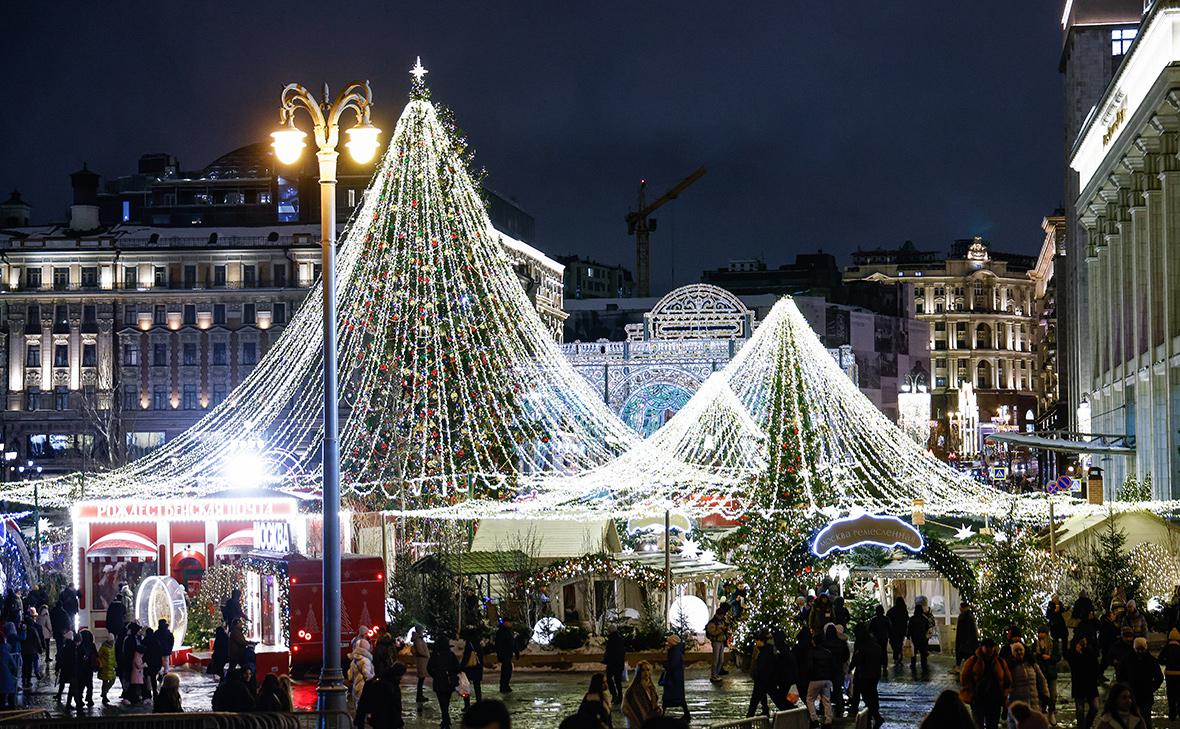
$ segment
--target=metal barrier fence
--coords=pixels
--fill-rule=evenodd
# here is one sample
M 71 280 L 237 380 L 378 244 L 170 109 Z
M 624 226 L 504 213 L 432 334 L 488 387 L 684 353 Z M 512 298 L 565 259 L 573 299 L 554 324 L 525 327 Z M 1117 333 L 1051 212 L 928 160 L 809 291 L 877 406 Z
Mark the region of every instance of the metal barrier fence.
M 272 712 L 250 713 L 192 712 L 169 714 L 133 714 L 86 717 L 50 717 L 44 709 L 0 713 L 0 727 L 27 727 L 31 729 L 55 729 L 59 727 L 86 727 L 90 729 L 190 729 L 352 729 L 351 717 L 345 712 L 317 712 L 313 711 L 286 713 Z

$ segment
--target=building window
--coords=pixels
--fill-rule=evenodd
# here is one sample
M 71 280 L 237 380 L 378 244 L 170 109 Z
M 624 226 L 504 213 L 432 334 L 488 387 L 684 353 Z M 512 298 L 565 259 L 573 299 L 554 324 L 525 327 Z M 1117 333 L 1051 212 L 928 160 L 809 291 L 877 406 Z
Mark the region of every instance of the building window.
M 167 345 L 164 343 L 153 343 L 153 366 L 167 366 Z
M 1111 52 L 1113 56 L 1125 55 L 1129 49 L 1137 34 L 1137 28 L 1124 28 L 1122 29 L 1116 29 L 1111 31 Z
M 124 200 L 121 205 L 122 209 L 121 217 L 121 221 L 125 223 L 130 221 L 131 215 L 130 205 L 130 201 Z
M 30 386 L 26 393 L 26 410 L 31 412 L 39 410 L 40 406 L 40 388 L 36 386 Z
M 98 271 L 97 267 L 83 267 L 81 270 L 81 284 L 83 288 L 96 288 L 98 285 Z
M 126 435 L 126 442 L 128 450 L 128 454 L 132 459 L 141 457 L 165 444 L 166 436 L 166 432 L 128 432 Z
M 242 285 L 246 288 L 255 288 L 257 280 L 256 273 L 256 265 L 242 265 Z
M 30 328 L 40 328 L 40 307 L 36 304 L 27 306 L 26 313 L 27 326 Z
M 935 378 L 935 386 L 938 388 L 943 388 L 947 387 L 947 378 L 945 377 L 939 376 Z
M 154 286 L 159 287 L 166 287 L 168 284 L 168 278 L 167 267 L 163 266 L 154 266 Z
M 196 305 L 192 304 L 186 304 L 183 308 L 183 323 L 186 325 L 195 325 L 197 322 L 197 312 Z
M 184 265 L 183 274 L 184 287 L 187 289 L 191 289 L 196 287 L 197 277 L 197 267 L 194 265 Z
M 286 304 L 283 302 L 275 302 L 272 307 L 272 324 L 285 324 L 287 317 Z
M 268 191 L 264 192 L 258 192 L 258 203 L 263 205 L 267 205 L 271 203 L 271 193 Z
M 64 290 L 68 288 L 69 280 L 69 269 L 64 267 L 60 268 L 56 266 L 53 270 L 53 286 L 55 290 Z
M 924 302 L 918 301 L 916 304 L 916 314 L 920 314 L 924 313 Z
M 42 272 L 40 268 L 29 268 L 25 270 L 26 287 L 32 289 L 38 289 L 42 287 Z
M 182 391 L 182 408 L 186 410 L 195 410 L 199 407 L 197 391 L 197 386 L 194 384 L 184 384 Z
M 26 367 L 35 368 L 41 367 L 41 350 L 39 344 L 28 344 L 26 350 Z
M 124 317 L 123 318 L 125 326 L 137 326 L 138 316 L 137 307 L 133 304 L 125 304 L 123 308 Z
M 54 347 L 54 367 L 69 367 L 69 348 L 68 344 L 56 344 Z
M 256 322 L 256 309 L 255 304 L 251 303 L 243 304 L 243 311 L 242 322 L 243 324 L 254 325 Z
M 153 389 L 152 406 L 153 410 L 165 410 L 169 408 L 167 385 L 155 385 Z
M 60 411 L 69 410 L 69 391 L 67 387 L 63 386 L 59 386 L 55 388 L 54 397 L 55 410 Z
M 97 317 L 96 316 L 96 305 L 89 304 L 87 305 L 83 305 L 83 324 L 96 324 Z
M 96 344 L 89 343 L 83 345 L 82 362 L 82 366 L 87 367 L 95 367 L 97 364 L 97 348 Z
M 346 191 L 347 195 L 347 204 L 350 209 L 356 207 L 356 189 L 352 188 L 348 188 Z
M 215 304 L 213 308 L 213 323 L 216 325 L 225 325 L 226 321 L 226 306 L 223 304 Z
M 218 265 L 213 268 L 214 276 L 214 286 L 223 287 L 226 285 L 226 265 Z
M 138 394 L 135 388 L 129 387 L 124 387 L 122 394 L 122 406 L 124 410 L 131 411 L 139 408 L 139 403 Z
M 213 344 L 212 357 L 212 364 L 215 365 L 222 366 L 227 365 L 227 345 L 222 342 L 216 342 Z
M 162 326 L 166 324 L 166 320 L 167 310 L 165 305 L 154 305 L 153 310 L 153 324 Z
M 287 266 L 284 264 L 275 264 L 273 267 L 273 285 L 278 288 L 283 288 L 287 287 Z
M 227 389 L 225 385 L 221 384 L 215 384 L 212 388 L 212 402 L 214 405 L 219 404 L 225 400 L 227 396 Z
M 225 200 L 226 204 L 233 205 L 241 205 L 245 203 L 245 194 L 241 192 L 230 192 L 226 193 Z
M 255 343 L 251 342 L 247 342 L 242 344 L 242 354 L 241 363 L 246 366 L 252 366 L 256 364 L 257 358 L 257 348 Z
M 128 343 L 123 348 L 123 364 L 126 366 L 137 366 L 140 364 L 139 349 L 138 345 L 133 343 Z
M 183 364 L 186 366 L 194 366 L 198 364 L 197 357 L 197 347 L 196 343 L 188 342 L 183 344 L 182 353 L 183 351 Z
M 940 321 L 935 323 L 935 331 L 946 331 L 946 322 Z
M 947 364 L 947 359 L 943 358 L 937 358 L 935 361 L 935 365 L 937 369 L 942 369 L 946 368 Z
M 69 332 L 69 310 L 67 305 L 56 305 L 54 308 L 54 328 L 56 332 Z
M 124 268 L 124 277 L 123 275 L 124 288 L 133 289 L 138 287 L 138 272 L 137 267 L 130 266 Z

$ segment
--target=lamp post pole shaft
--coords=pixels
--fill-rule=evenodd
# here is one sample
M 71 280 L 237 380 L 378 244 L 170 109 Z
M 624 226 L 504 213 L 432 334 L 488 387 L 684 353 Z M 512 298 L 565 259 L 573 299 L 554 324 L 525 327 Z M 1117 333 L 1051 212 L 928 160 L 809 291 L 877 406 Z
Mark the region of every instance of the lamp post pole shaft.
M 343 712 L 347 710 L 345 690 L 341 668 L 341 597 L 340 492 L 338 439 L 337 348 L 335 277 L 335 247 L 336 169 L 338 153 L 333 149 L 321 149 L 318 153 L 320 180 L 320 213 L 321 217 L 324 367 L 324 432 L 322 452 L 323 486 L 323 662 L 318 688 L 318 707 L 321 712 Z M 332 719 L 321 715 L 321 723 L 326 727 Z

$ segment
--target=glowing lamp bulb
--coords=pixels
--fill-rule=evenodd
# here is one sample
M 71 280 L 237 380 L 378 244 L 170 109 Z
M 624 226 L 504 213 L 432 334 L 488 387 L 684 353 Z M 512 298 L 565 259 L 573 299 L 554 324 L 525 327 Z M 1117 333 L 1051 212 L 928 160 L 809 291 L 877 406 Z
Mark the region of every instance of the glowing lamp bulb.
M 363 165 L 373 159 L 378 148 L 378 137 L 380 130 L 376 127 L 366 122 L 347 129 L 348 140 L 345 145 L 354 161 Z
M 285 165 L 293 164 L 301 156 L 302 150 L 306 145 L 304 141 L 306 133 L 295 127 L 293 119 L 285 125 L 272 133 L 272 146 L 276 156 L 280 162 Z

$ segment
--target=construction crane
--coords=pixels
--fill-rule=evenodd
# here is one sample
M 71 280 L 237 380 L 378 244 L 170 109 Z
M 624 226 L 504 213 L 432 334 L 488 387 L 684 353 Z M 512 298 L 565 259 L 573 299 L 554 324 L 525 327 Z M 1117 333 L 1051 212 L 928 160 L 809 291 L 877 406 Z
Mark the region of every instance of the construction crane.
M 639 297 L 651 296 L 650 249 L 650 233 L 656 229 L 657 219 L 649 217 L 652 213 L 666 203 L 677 198 L 679 194 L 705 174 L 706 169 L 702 166 L 689 175 L 650 204 L 645 203 L 646 180 L 640 180 L 638 195 L 638 210 L 627 213 L 628 234 L 636 236 L 636 251 L 637 259 L 636 266 L 637 286 L 635 295 Z

